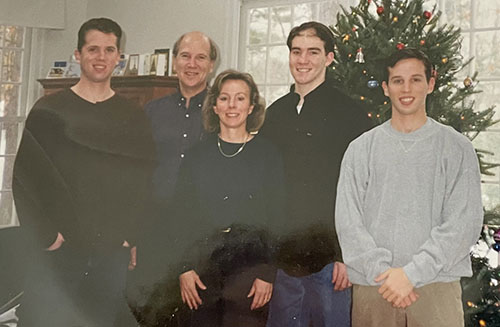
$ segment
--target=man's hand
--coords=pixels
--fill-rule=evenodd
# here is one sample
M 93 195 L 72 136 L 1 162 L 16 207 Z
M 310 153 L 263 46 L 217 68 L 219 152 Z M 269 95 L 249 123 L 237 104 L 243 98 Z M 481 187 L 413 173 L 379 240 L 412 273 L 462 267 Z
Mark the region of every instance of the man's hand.
M 382 285 L 378 291 L 387 301 L 393 303 L 394 307 L 399 307 L 403 302 L 406 303 L 405 298 L 412 300 L 409 296 L 413 290 L 413 286 L 404 272 L 403 268 L 390 268 L 378 276 L 374 281 L 378 283 L 383 281 Z
M 130 249 L 130 259 L 128 267 L 128 270 L 131 271 L 135 269 L 137 265 L 137 247 L 135 246 L 131 248 Z
M 341 291 L 347 288 L 352 286 L 348 278 L 346 265 L 343 263 L 339 262 L 335 262 L 334 264 L 332 276 L 332 284 L 334 284 L 334 290 L 339 291 Z
M 202 301 L 199 295 L 196 287 L 198 286 L 201 290 L 206 290 L 206 287 L 201 280 L 198 275 L 193 269 L 184 273 L 179 276 L 181 295 L 183 302 L 188 305 L 190 309 L 197 309 L 200 304 L 201 306 Z
M 53 244 L 49 246 L 46 250 L 49 251 L 54 251 L 58 249 L 62 246 L 62 244 L 65 240 L 62 234 L 58 232 L 56 239 Z
M 415 291 L 411 291 L 409 295 L 402 300 L 399 306 L 397 306 L 394 304 L 393 303 L 393 307 L 398 308 L 406 308 L 412 304 L 412 303 L 416 302 L 419 296 Z
M 136 246 L 130 247 L 130 243 L 127 242 L 129 241 L 124 240 L 124 243 L 123 241 L 122 246 L 126 248 L 130 248 L 130 255 L 130 260 L 128 266 L 128 270 L 131 271 L 135 269 L 137 264 L 137 248 Z
M 264 281 L 258 278 L 256 278 L 253 283 L 249 293 L 247 296 L 248 298 L 254 296 L 250 309 L 253 310 L 264 306 L 268 302 L 270 301 L 272 294 L 273 284 Z

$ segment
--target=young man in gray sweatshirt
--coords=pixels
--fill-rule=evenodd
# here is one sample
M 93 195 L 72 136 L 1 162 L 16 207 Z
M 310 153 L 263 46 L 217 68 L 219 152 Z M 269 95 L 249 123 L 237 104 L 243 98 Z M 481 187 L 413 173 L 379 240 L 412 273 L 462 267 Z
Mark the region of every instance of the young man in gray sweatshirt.
M 432 75 L 432 64 L 423 52 L 413 49 L 404 49 L 395 53 L 387 62 L 387 77 L 382 84 L 385 95 L 390 98 L 392 106 L 392 119 L 353 140 L 344 156 L 338 186 L 336 212 L 336 227 L 349 278 L 354 285 L 353 296 L 352 326 L 409 326 L 464 326 L 459 278 L 472 275 L 469 251 L 479 236 L 483 215 L 480 188 L 480 175 L 477 157 L 470 141 L 451 127 L 445 126 L 426 116 L 426 98 L 434 89 L 435 79 Z

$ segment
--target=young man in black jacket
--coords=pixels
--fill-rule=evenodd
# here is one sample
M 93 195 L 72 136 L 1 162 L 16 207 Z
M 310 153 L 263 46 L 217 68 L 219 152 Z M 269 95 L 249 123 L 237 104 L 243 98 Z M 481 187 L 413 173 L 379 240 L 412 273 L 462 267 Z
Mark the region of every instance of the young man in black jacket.
M 341 93 L 326 81 L 326 69 L 334 60 L 334 37 L 329 28 L 319 22 L 307 22 L 291 30 L 287 42 L 289 49 L 289 67 L 295 82 L 289 93 L 277 100 L 268 108 L 266 121 L 261 133 L 278 147 L 284 160 L 287 201 L 287 229 L 284 233 L 279 258 L 282 270 L 278 271 L 269 314 L 268 326 L 350 326 L 350 285 L 334 226 L 334 205 L 338 175 L 343 154 L 350 142 L 372 126 L 366 114 L 347 96 Z

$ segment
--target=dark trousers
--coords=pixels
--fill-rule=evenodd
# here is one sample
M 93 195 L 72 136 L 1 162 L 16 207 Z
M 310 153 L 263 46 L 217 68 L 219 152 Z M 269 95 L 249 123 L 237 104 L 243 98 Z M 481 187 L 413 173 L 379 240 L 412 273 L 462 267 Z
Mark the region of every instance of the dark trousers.
M 129 257 L 129 249 L 120 247 L 97 249 L 87 256 L 82 256 L 80 251 L 76 251 L 63 245 L 60 249 L 52 252 L 37 251 L 32 253 L 32 262 L 27 268 L 26 274 L 28 278 L 25 284 L 25 295 L 18 312 L 20 318 L 19 327 L 63 327 L 82 326 L 89 327 L 134 326 L 134 320 L 128 310 L 124 295 Z
M 200 289 L 199 293 L 203 303 L 198 309 L 192 311 L 191 323 L 190 327 L 254 327 L 265 326 L 267 318 L 267 304 L 265 307 L 251 311 L 250 308 L 253 298 L 246 298 L 255 279 L 255 275 L 251 268 L 235 272 L 228 276 L 223 276 L 216 274 L 210 273 L 199 276 L 208 288 L 204 291 Z
M 270 302 L 269 317 L 266 327 L 350 327 L 351 288 L 341 291 L 334 291 L 332 281 L 333 264 L 329 264 L 320 271 L 310 275 L 302 277 L 292 277 L 288 275 L 282 270 L 278 270 L 274 287 L 273 295 Z

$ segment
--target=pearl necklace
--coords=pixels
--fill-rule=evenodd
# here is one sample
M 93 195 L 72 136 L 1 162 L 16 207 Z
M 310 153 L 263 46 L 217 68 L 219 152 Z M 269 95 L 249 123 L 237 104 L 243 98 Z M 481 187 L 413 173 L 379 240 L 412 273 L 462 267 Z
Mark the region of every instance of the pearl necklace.
M 227 154 L 223 152 L 220 141 L 220 137 L 218 134 L 217 143 L 219 151 L 224 157 L 229 158 L 235 157 L 237 155 L 242 152 L 248 140 L 248 133 L 245 137 L 245 138 L 244 142 L 236 152 L 232 154 Z

